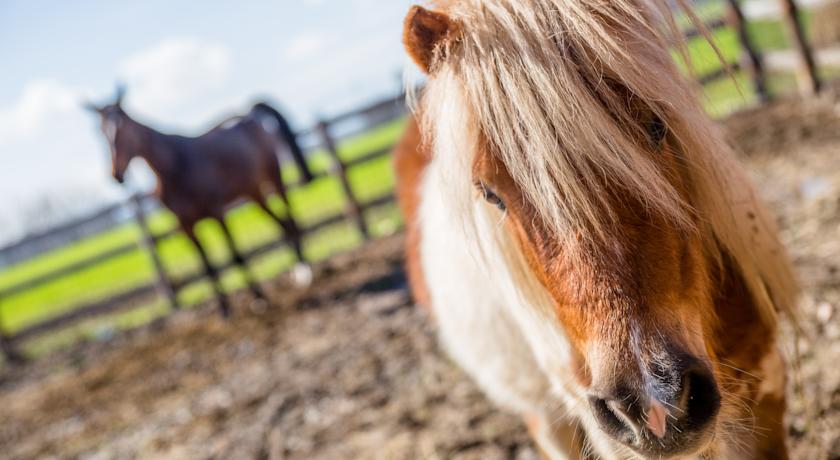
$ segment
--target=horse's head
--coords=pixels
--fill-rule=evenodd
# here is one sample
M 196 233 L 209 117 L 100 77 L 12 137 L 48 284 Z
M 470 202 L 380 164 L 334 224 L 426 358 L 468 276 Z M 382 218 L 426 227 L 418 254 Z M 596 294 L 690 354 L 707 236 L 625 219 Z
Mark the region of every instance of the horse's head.
M 587 227 L 572 232 L 566 237 L 560 236 L 540 219 L 540 204 L 529 201 L 502 161 L 482 148 L 475 157 L 472 172 L 478 195 L 490 205 L 480 212 L 491 215 L 491 221 L 504 222 L 505 229 L 523 256 L 523 262 L 547 292 L 552 313 L 571 346 L 570 359 L 554 368 L 565 387 L 574 386 L 586 403 L 598 425 L 612 437 L 645 453 L 660 455 L 694 450 L 711 437 L 722 396 L 714 373 L 714 336 L 719 329 L 713 294 L 714 267 L 698 233 L 646 210 L 644 204 L 605 179 L 598 187 L 614 214 L 601 239 L 589 240 Z M 571 380 L 564 369 L 578 370 Z M 650 145 L 661 145 L 656 137 L 649 138 Z M 674 178 L 676 191 L 685 188 Z M 677 178 L 676 165 L 667 165 Z
M 125 173 L 131 160 L 137 155 L 136 147 L 137 143 L 136 135 L 129 129 L 125 129 L 129 118 L 122 106 L 125 90 L 123 86 L 118 86 L 115 100 L 108 104 L 101 106 L 90 103 L 85 104 L 86 109 L 100 116 L 102 131 L 108 143 L 112 162 L 112 175 L 119 183 L 123 183 L 125 179 Z
M 726 428 L 747 415 L 739 410 L 740 399 L 756 395 L 738 385 L 730 385 L 722 355 L 736 363 L 729 333 L 761 342 L 740 344 L 767 350 L 773 330 L 771 295 L 783 304 L 789 296 L 789 281 L 777 292 L 766 286 L 789 275 L 771 227 L 751 193 L 743 199 L 744 215 L 733 203 L 732 180 L 744 181 L 737 167 L 725 154 L 727 147 L 716 134 L 682 78 L 650 17 L 667 13 L 667 1 L 656 13 L 639 10 L 635 1 L 469 1 L 449 2 L 441 12 L 415 7 L 406 20 L 404 39 L 409 53 L 430 78 L 421 105 L 427 137 L 434 151 L 430 174 L 445 175 L 453 212 L 474 233 L 493 285 L 499 286 L 525 331 L 540 364 L 556 386 L 576 396 L 578 415 L 607 433 L 615 442 L 647 457 L 668 457 L 712 448 L 710 439 L 727 437 Z M 777 255 L 750 247 L 766 235 Z M 753 240 L 743 226 L 749 216 L 756 222 Z M 723 330 L 735 319 L 748 333 Z M 727 278 L 737 287 L 724 293 L 741 299 L 722 299 Z M 737 315 L 726 309 L 725 303 L 742 301 Z

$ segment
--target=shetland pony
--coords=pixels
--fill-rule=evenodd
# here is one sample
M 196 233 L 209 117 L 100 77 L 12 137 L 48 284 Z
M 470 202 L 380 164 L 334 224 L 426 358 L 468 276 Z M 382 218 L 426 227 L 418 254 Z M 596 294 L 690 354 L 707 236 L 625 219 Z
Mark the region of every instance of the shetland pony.
M 136 156 L 144 159 L 158 178 L 156 194 L 162 203 L 175 214 L 181 228 L 197 249 L 217 297 L 221 314 L 227 318 L 231 310 L 221 287 L 218 270 L 214 267 L 195 232 L 195 225 L 206 217 L 218 221 L 234 261 L 243 271 L 254 297 L 267 299 L 238 249 L 224 219 L 226 207 L 241 198 L 252 199 L 275 221 L 288 239 L 299 262 L 293 274 L 298 282 L 307 283 L 310 271 L 304 263 L 300 231 L 292 218 L 285 186 L 280 175 L 280 166 L 277 154 L 282 149 L 287 149 L 295 161 L 305 182 L 313 179 L 295 135 L 282 115 L 266 103 L 257 103 L 247 115 L 228 119 L 199 137 L 187 137 L 161 133 L 133 119 L 122 107 L 124 89 L 118 88 L 116 101 L 103 106 L 87 103 L 86 108 L 100 117 L 102 131 L 111 152 L 112 174 L 115 180 L 122 184 L 129 164 Z M 288 217 L 277 215 L 268 205 L 268 191 L 276 192 L 286 205 Z
M 779 312 L 792 313 L 798 290 L 771 215 L 765 210 L 721 135 L 704 112 L 668 51 L 681 38 L 667 0 L 453 0 L 438 2 L 436 11 L 414 6 L 406 17 L 404 39 L 408 53 L 429 78 L 415 117 L 395 155 L 401 206 L 406 218 L 408 274 L 417 300 L 432 309 L 444 347 L 494 401 L 523 415 L 540 449 L 548 458 L 787 458 L 784 432 L 785 367 L 774 340 Z

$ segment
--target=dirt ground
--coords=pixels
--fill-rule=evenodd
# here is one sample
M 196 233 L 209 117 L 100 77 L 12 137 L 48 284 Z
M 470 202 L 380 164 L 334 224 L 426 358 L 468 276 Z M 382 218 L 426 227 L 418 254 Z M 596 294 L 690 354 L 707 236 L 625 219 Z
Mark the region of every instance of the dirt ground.
M 106 342 L 84 344 L 22 367 L 0 371 L 0 458 L 188 458 L 355 459 L 532 459 L 537 458 L 519 419 L 497 411 L 442 354 L 435 341 L 433 327 L 425 313 L 409 305 L 401 270 L 399 235 L 336 258 L 317 268 L 316 284 L 305 290 L 295 290 L 284 277 L 266 285 L 277 305 L 262 309 L 243 293 L 236 298 L 237 311 L 232 322 L 221 321 L 210 308 L 178 314 L 166 320 Z M 789 246 L 804 287 L 799 366 L 791 366 L 789 429 L 794 459 L 840 459 L 840 97 L 831 94 L 813 102 L 785 101 L 738 115 L 724 122 L 764 196 L 779 215 L 784 239 Z M 782 339 L 790 351 L 797 339 L 787 331 Z

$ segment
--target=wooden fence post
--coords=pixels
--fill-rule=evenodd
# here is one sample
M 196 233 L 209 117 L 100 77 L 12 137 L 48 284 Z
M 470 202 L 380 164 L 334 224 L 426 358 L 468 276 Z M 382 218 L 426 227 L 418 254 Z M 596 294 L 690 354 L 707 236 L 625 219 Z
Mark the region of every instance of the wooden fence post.
M 3 330 L 4 328 L 4 324 L 2 310 L 2 305 L 0 305 L 0 351 L 3 355 L 7 363 L 16 364 L 23 362 L 25 359 L 14 347 L 12 343 L 11 337 L 7 336 Z
M 781 5 L 782 19 L 786 26 L 789 38 L 793 46 L 799 57 L 799 64 L 797 70 L 797 75 L 801 91 L 810 95 L 814 95 L 820 91 L 821 84 L 817 71 L 813 53 L 805 35 L 804 30 L 798 16 L 798 8 L 794 0 L 779 0 Z
M 754 89 L 758 98 L 759 102 L 763 103 L 769 101 L 770 97 L 766 83 L 766 75 L 761 56 L 759 52 L 756 48 L 748 32 L 746 20 L 738 0 L 727 0 L 728 5 L 727 20 L 735 30 L 745 53 L 745 63 L 747 70 L 750 74 Z
M 14 348 L 9 338 L 2 334 L 0 334 L 0 349 L 7 363 L 14 364 L 19 364 L 25 362 L 25 358 Z
M 159 294 L 165 297 L 169 303 L 170 307 L 175 310 L 180 308 L 177 297 L 177 294 L 166 274 L 164 266 L 158 252 L 156 241 L 148 225 L 143 204 L 143 198 L 141 194 L 135 194 L 132 199 L 134 210 L 135 218 L 141 231 L 140 246 L 148 252 L 152 260 L 155 271 L 156 277 L 154 284 Z
M 317 125 L 316 129 L 321 140 L 323 146 L 333 161 L 333 166 L 330 171 L 339 178 L 347 200 L 347 209 L 346 214 L 355 221 L 357 227 L 365 240 L 370 239 L 370 233 L 364 218 L 364 214 L 360 205 L 352 189 L 347 176 L 347 168 L 339 156 L 335 142 L 329 132 L 329 126 L 325 121 L 320 121 Z

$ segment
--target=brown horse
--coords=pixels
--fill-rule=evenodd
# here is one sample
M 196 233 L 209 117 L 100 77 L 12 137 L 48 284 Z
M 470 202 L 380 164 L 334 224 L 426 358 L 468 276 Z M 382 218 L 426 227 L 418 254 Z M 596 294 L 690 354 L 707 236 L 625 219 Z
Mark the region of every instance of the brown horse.
M 135 120 L 126 113 L 122 106 L 124 91 L 120 88 L 115 102 L 101 107 L 91 104 L 86 107 L 101 116 L 101 128 L 107 140 L 111 154 L 114 178 L 122 184 L 131 159 L 138 157 L 144 159 L 158 178 L 156 193 L 161 202 L 175 214 L 182 230 L 194 244 L 200 255 L 207 275 L 211 280 L 224 316 L 230 315 L 230 307 L 222 291 L 217 270 L 213 266 L 195 233 L 196 224 L 207 217 L 219 222 L 234 260 L 244 271 L 251 290 L 257 298 L 266 299 L 238 249 L 224 220 L 226 207 L 242 198 L 253 200 L 277 222 L 290 242 L 299 262 L 304 262 L 301 244 L 301 234 L 292 217 L 285 186 L 281 178 L 278 154 L 283 147 L 288 149 L 298 166 L 304 181 L 309 182 L 313 176 L 308 168 L 302 151 L 285 118 L 266 103 L 257 103 L 247 115 L 231 118 L 198 137 L 188 137 L 161 133 Z M 268 204 L 266 191 L 276 192 L 285 204 L 289 217 L 285 218 L 273 213 Z
M 429 76 L 417 114 L 396 154 L 398 192 L 408 227 L 408 270 L 415 296 L 433 310 L 442 341 L 452 356 L 497 403 L 523 414 L 540 448 L 550 458 L 639 458 L 756 459 L 785 458 L 785 367 L 775 343 L 778 311 L 792 314 L 798 290 L 772 218 L 761 204 L 729 148 L 703 110 L 671 56 L 669 45 L 681 41 L 670 0 L 447 0 L 433 11 L 414 6 L 406 19 L 404 40 L 409 54 Z

